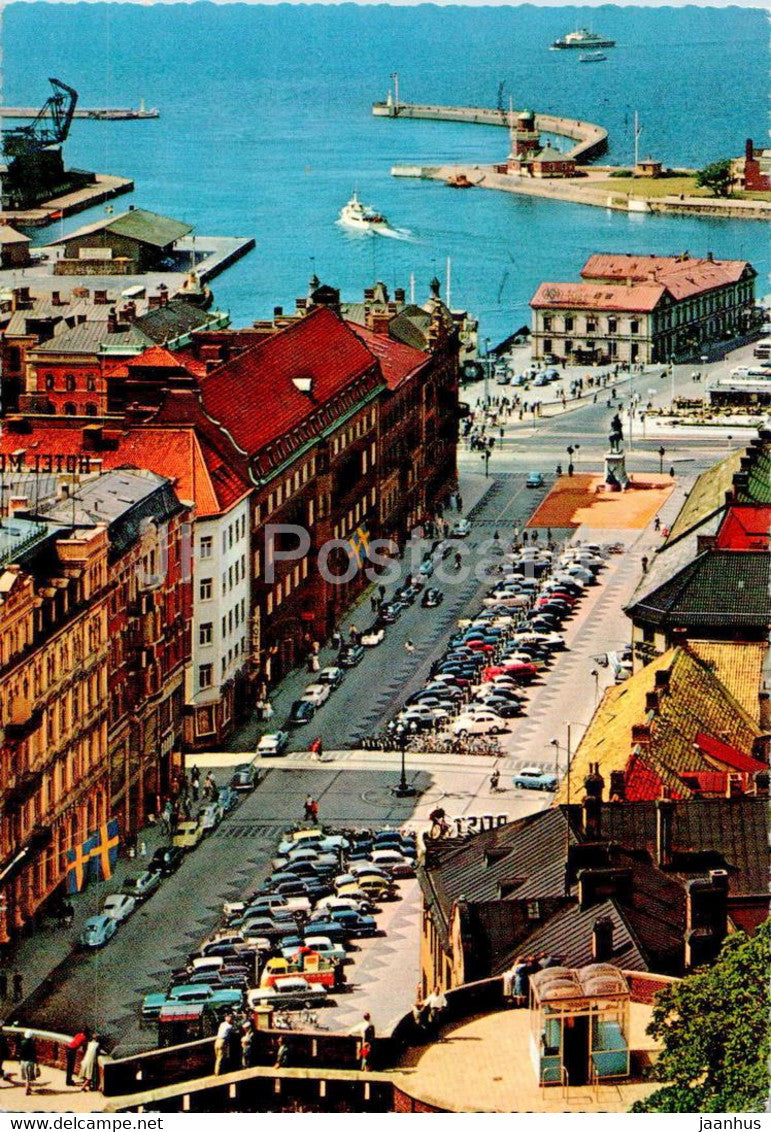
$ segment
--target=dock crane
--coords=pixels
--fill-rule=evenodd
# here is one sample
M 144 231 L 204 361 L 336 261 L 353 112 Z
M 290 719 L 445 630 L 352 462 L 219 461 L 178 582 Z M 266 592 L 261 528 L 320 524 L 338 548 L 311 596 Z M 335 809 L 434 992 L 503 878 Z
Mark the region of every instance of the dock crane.
M 78 97 L 76 90 L 55 78 L 48 78 L 53 92 L 31 123 L 4 132 L 1 150 L 8 163 L 2 178 L 2 207 L 12 210 L 24 210 L 38 207 L 41 203 L 94 182 L 94 176 L 76 171 L 65 172 L 61 150 L 61 146 L 68 136 Z
M 78 98 L 77 92 L 59 79 L 49 78 L 52 89 L 52 93 L 31 123 L 5 132 L 3 138 L 3 151 L 6 157 L 12 158 L 38 152 L 62 144 L 68 135 Z M 51 129 L 46 125 L 49 118 L 52 124 Z

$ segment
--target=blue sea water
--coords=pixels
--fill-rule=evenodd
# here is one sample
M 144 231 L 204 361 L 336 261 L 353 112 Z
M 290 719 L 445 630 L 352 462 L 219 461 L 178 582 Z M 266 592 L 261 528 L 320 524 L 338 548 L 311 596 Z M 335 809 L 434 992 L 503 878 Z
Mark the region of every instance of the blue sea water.
M 443 281 L 446 256 L 452 259 L 453 303 L 472 310 L 494 342 L 528 320 L 528 301 L 541 279 L 575 279 L 585 257 L 593 251 L 676 252 L 750 258 L 761 273 L 761 295 L 771 263 L 766 226 L 757 223 L 617 214 L 598 209 L 491 192 L 451 190 L 439 184 L 391 178 L 393 163 L 483 162 L 506 157 L 508 138 L 502 129 L 458 124 L 374 119 L 370 103 L 385 97 L 392 72 L 398 71 L 403 101 L 495 105 L 500 81 L 513 104 L 599 122 L 610 130 L 610 162 L 632 160 L 634 110 L 643 125 L 639 149 L 671 164 L 695 166 L 742 151 L 746 136 L 762 142 L 766 118 L 767 63 L 765 14 L 760 10 L 685 8 L 500 8 L 210 4 L 171 5 L 11 3 L 5 11 L 5 102 L 39 104 L 48 95 L 46 76 L 55 75 L 79 89 L 82 105 L 137 105 L 141 97 L 162 112 L 158 121 L 102 123 L 76 120 L 66 147 L 67 164 L 130 176 L 137 183 L 133 203 L 189 221 L 202 234 L 255 236 L 258 249 L 215 282 L 215 297 L 241 326 L 304 293 L 313 271 L 352 298 L 376 278 L 405 287 L 412 272 L 421 301 L 435 272 Z M 353 188 L 412 236 L 406 240 L 350 235 L 334 223 Z M 548 43 L 581 23 L 617 40 L 604 65 L 581 66 L 575 52 L 549 52 Z M 94 210 L 65 222 L 65 231 L 104 214 Z

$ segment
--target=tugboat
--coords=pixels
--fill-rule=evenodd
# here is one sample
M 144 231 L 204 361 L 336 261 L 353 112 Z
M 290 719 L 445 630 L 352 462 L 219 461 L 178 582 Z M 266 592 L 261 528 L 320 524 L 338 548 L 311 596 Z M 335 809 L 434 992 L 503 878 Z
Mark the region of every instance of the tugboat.
M 579 28 L 552 43 L 550 49 L 554 50 L 575 49 L 596 49 L 611 48 L 615 46 L 615 41 L 603 37 L 595 32 L 583 28 Z
M 608 57 L 602 51 L 592 51 L 594 52 L 582 53 L 579 57 L 579 62 L 584 63 L 596 63 L 606 61 Z
M 381 231 L 390 230 L 387 219 L 369 206 L 363 204 L 359 201 L 357 191 L 354 191 L 353 196 L 340 212 L 339 223 L 343 226 L 361 231 Z
M 474 187 L 473 182 L 469 180 L 465 173 L 459 172 L 448 177 L 446 183 L 449 187 L 458 188 L 469 188 Z

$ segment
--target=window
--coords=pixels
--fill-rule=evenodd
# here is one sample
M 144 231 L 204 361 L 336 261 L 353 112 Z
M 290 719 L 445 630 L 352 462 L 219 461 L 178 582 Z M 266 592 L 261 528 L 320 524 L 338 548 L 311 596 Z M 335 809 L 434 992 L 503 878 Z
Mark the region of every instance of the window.
M 86 385 L 87 391 L 92 392 L 96 392 L 96 378 L 90 375 L 87 379 Z
M 586 324 L 588 333 L 594 333 L 597 328 L 597 324 L 595 319 L 591 318 L 587 318 L 587 322 Z
M 204 645 L 212 644 L 212 632 L 213 626 L 211 622 L 203 623 L 199 626 L 199 644 Z
M 212 536 L 203 536 L 200 540 L 200 556 L 202 559 L 211 557 L 213 548 L 213 540 Z
M 46 390 L 54 390 L 54 375 L 50 372 L 45 375 L 45 386 Z
M 72 416 L 76 415 L 76 407 L 74 403 L 70 402 L 66 402 L 64 405 L 64 414 Z
M 574 321 L 573 317 L 567 316 L 565 319 L 565 332 L 572 332 L 574 327 Z
M 199 594 L 200 600 L 210 600 L 212 596 L 212 578 L 201 578 L 199 584 Z
M 552 353 L 552 338 L 544 338 L 543 348 L 545 353 Z
M 87 402 L 85 406 L 85 414 L 88 416 L 97 416 L 97 405 L 91 402 Z
M 610 333 L 617 333 L 617 318 L 609 318 L 608 323 L 608 329 Z
M 565 354 L 566 357 L 570 356 L 573 351 L 573 344 L 572 340 L 566 340 L 564 344 Z
M 200 689 L 208 688 L 212 686 L 213 668 L 211 663 L 207 663 L 199 666 L 198 673 L 199 679 L 198 681 Z
M 76 387 L 76 381 L 74 375 L 68 374 L 65 378 L 65 389 L 68 391 L 74 391 Z
M 634 334 L 639 332 L 640 325 L 639 320 L 633 319 L 630 323 L 630 332 Z
M 552 327 L 552 316 L 544 316 L 543 321 L 543 327 L 544 331 L 551 331 Z

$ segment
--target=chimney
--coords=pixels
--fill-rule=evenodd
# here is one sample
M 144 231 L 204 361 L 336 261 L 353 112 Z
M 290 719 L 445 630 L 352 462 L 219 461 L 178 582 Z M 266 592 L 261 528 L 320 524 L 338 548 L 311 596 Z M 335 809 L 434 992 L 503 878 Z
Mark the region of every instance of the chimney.
M 366 318 L 367 327 L 374 333 L 383 335 L 387 335 L 390 321 L 392 316 L 387 311 L 367 311 Z
M 758 721 L 760 729 L 765 732 L 771 731 L 771 710 L 769 692 L 764 690 L 759 692 L 758 697 Z
M 279 318 L 283 316 L 283 306 L 274 306 L 273 311 L 273 315 L 274 319 Z
M 297 298 L 296 301 L 296 311 L 302 313 L 307 311 L 309 305 L 307 298 Z
M 726 870 L 714 869 L 709 872 L 709 879 L 701 878 L 692 879 L 686 885 L 686 909 L 685 964 L 687 968 L 693 968 L 715 960 L 727 931 L 727 908 L 729 885 L 729 878 Z
M 621 802 L 626 800 L 626 793 L 625 772 L 622 770 L 613 770 L 610 775 L 609 798 L 609 802 Z
M 645 708 L 646 712 L 657 712 L 659 708 L 659 693 L 656 691 L 649 691 L 646 693 L 645 704 Z
M 726 798 L 730 798 L 738 796 L 743 793 L 743 774 L 736 772 L 726 772 Z
M 688 630 L 683 627 L 676 627 L 671 631 L 670 638 L 671 647 L 680 647 L 686 645 L 688 638 Z
M 769 797 L 769 772 L 765 770 L 763 771 L 755 772 L 753 776 L 753 785 L 752 792 L 755 797 Z
M 745 144 L 745 160 L 752 161 L 754 157 L 754 144 L 752 138 L 747 138 Z
M 655 859 L 658 868 L 668 868 L 672 861 L 673 841 L 673 831 L 675 808 L 675 804 L 673 800 L 667 797 L 662 797 L 656 800 L 656 826 Z
M 76 316 L 76 325 L 80 325 L 84 324 L 87 320 L 87 316 L 86 312 L 79 312 Z
M 704 553 L 715 549 L 717 540 L 715 535 L 698 534 L 697 539 L 696 554 L 700 555 Z
M 29 499 L 25 496 L 13 496 L 9 498 L 8 507 L 8 516 L 11 517 L 14 515 L 21 514 L 29 510 Z
M 93 302 L 97 305 L 107 305 L 108 302 L 107 289 L 94 289 L 93 296 Z
M 609 962 L 613 954 L 613 945 L 614 925 L 611 917 L 600 917 L 593 923 L 591 945 L 592 955 L 594 962 Z
M 112 334 L 116 333 L 118 329 L 118 323 L 117 314 L 115 308 L 111 308 L 108 314 L 107 325 L 107 333 Z
M 394 293 L 394 301 L 400 305 L 404 304 L 406 295 L 404 288 L 395 288 Z
M 651 727 L 647 724 L 633 724 L 631 734 L 631 741 L 633 746 L 638 746 L 645 747 L 650 745 L 651 739 Z
M 84 451 L 98 451 L 102 448 L 103 426 L 98 423 L 85 425 L 82 430 L 82 445 Z
M 670 669 L 662 669 L 655 672 L 655 688 L 661 691 L 667 690 L 669 688 L 670 680 Z
M 632 868 L 590 868 L 580 870 L 578 874 L 578 900 L 580 909 L 584 910 L 612 898 L 630 899 L 632 886 Z
M 57 289 L 57 291 L 52 291 L 51 296 L 51 302 L 53 306 L 58 306 L 62 305 L 62 302 L 60 293 Z

